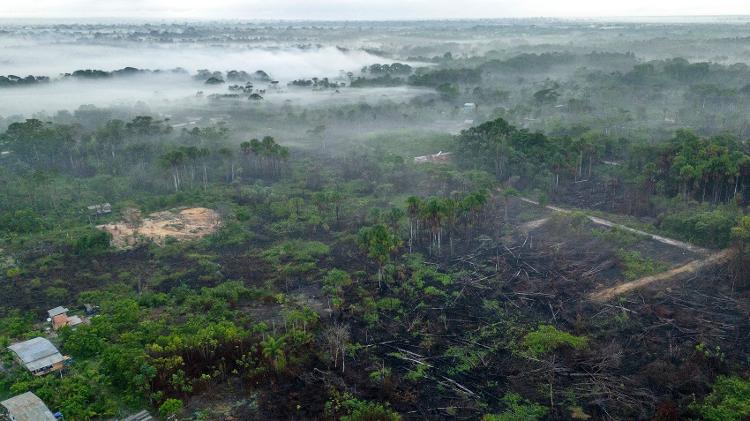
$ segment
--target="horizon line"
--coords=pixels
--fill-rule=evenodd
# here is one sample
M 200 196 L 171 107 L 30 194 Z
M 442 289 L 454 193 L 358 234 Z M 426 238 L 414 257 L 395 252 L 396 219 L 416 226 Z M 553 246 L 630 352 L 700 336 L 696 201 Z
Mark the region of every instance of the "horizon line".
M 33 20 L 44 21 L 67 20 L 77 20 L 143 21 L 212 22 L 244 22 L 248 23 L 259 22 L 388 22 L 394 22 L 467 21 L 540 20 L 565 20 L 569 21 L 582 20 L 625 19 L 640 19 L 723 18 L 750 19 L 750 13 L 744 14 L 733 14 L 695 14 L 661 15 L 657 14 L 641 15 L 606 15 L 572 16 L 533 15 L 523 16 L 489 17 L 468 17 L 390 18 L 296 18 L 292 17 L 278 18 L 241 18 L 219 17 L 172 17 L 114 16 L 49 16 L 45 17 L 27 16 L 0 16 L 0 22 L 6 22 L 16 20 Z

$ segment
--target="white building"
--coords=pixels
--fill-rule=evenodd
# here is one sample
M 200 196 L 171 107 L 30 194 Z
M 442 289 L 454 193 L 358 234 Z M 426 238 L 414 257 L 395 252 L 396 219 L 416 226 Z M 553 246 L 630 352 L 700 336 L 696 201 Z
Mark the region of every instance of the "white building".
M 16 356 L 16 360 L 26 368 L 33 374 L 39 376 L 62 369 L 65 363 L 71 357 L 63 356 L 53 344 L 47 339 L 41 337 L 37 337 L 30 340 L 14 344 L 8 347 Z
M 55 417 L 40 398 L 30 391 L 1 402 L 0 403 L 6 410 L 8 418 L 12 421 L 56 421 Z
M 463 106 L 463 112 L 468 114 L 471 113 L 475 112 L 477 108 L 477 105 L 474 103 L 465 103 Z

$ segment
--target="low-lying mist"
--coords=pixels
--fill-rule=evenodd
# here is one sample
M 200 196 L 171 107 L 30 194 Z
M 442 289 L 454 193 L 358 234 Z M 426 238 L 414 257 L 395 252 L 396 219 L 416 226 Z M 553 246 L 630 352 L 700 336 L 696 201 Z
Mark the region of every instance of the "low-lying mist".
M 66 79 L 30 86 L 0 89 L 0 116 L 22 115 L 27 117 L 37 113 L 53 114 L 59 111 L 73 111 L 83 105 L 93 105 L 97 107 L 119 106 L 128 107 L 138 106 L 159 112 L 173 111 L 184 107 L 201 108 L 215 105 L 219 102 L 230 104 L 235 107 L 260 107 L 285 104 L 307 106 L 366 102 L 372 104 L 383 100 L 404 101 L 432 90 L 410 87 L 356 88 L 345 88 L 316 91 L 308 89 L 283 86 L 275 89 L 267 89 L 265 84 L 258 85 L 264 92 L 262 100 L 250 100 L 247 95 L 239 95 L 234 98 L 218 98 L 217 95 L 231 95 L 226 84 L 210 85 L 192 79 L 188 74 L 158 74 L 147 74 L 95 80 Z
M 318 47 L 290 47 L 264 48 L 220 45 L 192 44 L 122 43 L 112 44 L 78 43 L 42 43 L 35 40 L 17 39 L 0 40 L 1 74 L 54 76 L 79 69 L 90 69 L 111 70 L 129 67 L 144 69 L 164 69 L 183 68 L 192 73 L 200 69 L 221 70 L 238 69 L 250 71 L 261 69 L 280 80 L 304 77 L 335 76 L 342 70 L 354 70 L 383 59 L 361 50 L 345 50 L 330 46 Z
M 24 77 L 28 75 L 51 77 L 51 82 L 38 85 L 0 89 L 0 116 L 29 115 L 39 112 L 51 114 L 61 110 L 74 110 L 83 104 L 101 107 L 116 105 L 129 106 L 140 104 L 154 110 L 173 109 L 181 105 L 200 106 L 210 100 L 212 94 L 230 94 L 227 87 L 233 83 L 211 85 L 190 77 L 201 69 L 224 72 L 235 69 L 250 72 L 262 70 L 279 83 L 277 88 L 262 93 L 263 99 L 255 103 L 290 103 L 298 105 L 312 105 L 319 102 L 375 101 L 379 99 L 404 100 L 426 91 L 422 89 L 396 88 L 311 91 L 310 89 L 287 88 L 287 82 L 297 79 L 317 77 L 339 78 L 347 72 L 356 72 L 362 67 L 382 60 L 382 58 L 361 50 L 347 50 L 334 47 L 321 47 L 247 48 L 235 46 L 180 45 L 145 43 L 127 43 L 115 45 L 83 44 L 44 44 L 24 39 L 6 39 L 0 43 L 2 57 L 0 74 Z M 61 76 L 80 69 L 90 69 L 110 71 L 127 67 L 166 71 L 85 81 Z M 272 87 L 267 83 L 257 83 L 255 87 L 263 91 Z M 178 68 L 185 69 L 184 73 L 173 73 L 166 70 Z M 238 101 L 248 102 L 247 95 L 239 95 Z

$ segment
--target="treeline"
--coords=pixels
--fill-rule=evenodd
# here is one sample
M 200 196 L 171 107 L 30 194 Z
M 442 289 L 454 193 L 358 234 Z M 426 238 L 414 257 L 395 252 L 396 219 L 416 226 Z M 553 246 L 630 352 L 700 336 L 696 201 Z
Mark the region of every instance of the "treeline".
M 94 69 L 77 70 L 71 73 L 66 73 L 62 75 L 65 77 L 70 77 L 80 79 L 101 79 L 122 76 L 127 76 L 139 74 L 150 74 L 169 73 L 184 74 L 188 72 L 181 68 L 176 68 L 168 71 L 158 70 L 140 69 L 132 67 L 126 67 L 121 69 L 111 71 L 107 71 Z
M 479 83 L 481 80 L 481 72 L 479 69 L 465 68 L 458 68 L 456 69 L 441 69 L 419 72 L 409 77 L 409 83 L 416 86 L 427 86 L 434 87 L 446 84 L 469 83 Z
M 100 174 L 119 175 L 128 174 L 133 171 L 146 172 L 166 168 L 171 170 L 174 186 L 183 187 L 188 172 L 192 181 L 199 175 L 204 185 L 209 181 L 209 177 L 224 173 L 228 181 L 234 181 L 239 174 L 240 154 L 245 161 L 257 160 L 257 171 L 248 168 L 248 172 L 271 176 L 279 174 L 282 162 L 288 158 L 289 151 L 270 137 L 243 143 L 240 149 L 229 144 L 227 128 L 220 127 L 195 128 L 175 133 L 167 122 L 140 115 L 129 122 L 110 120 L 101 128 L 91 131 L 86 131 L 77 125 L 54 124 L 33 119 L 11 124 L 0 137 L 0 145 L 9 152 L 6 160 L 21 171 L 55 171 L 77 177 L 90 177 Z M 185 171 L 183 167 L 190 163 L 190 171 Z
M 1 76 L 0 74 L 0 88 L 5 87 L 26 86 L 30 85 L 34 85 L 42 83 L 48 83 L 50 79 L 46 76 L 36 76 L 30 75 L 25 77 L 21 77 L 13 75 Z
M 111 120 L 95 130 L 87 130 L 77 124 L 55 124 L 34 119 L 13 123 L 0 136 L 0 149 L 3 153 L 0 180 L 5 187 L 0 193 L 0 231 L 21 234 L 34 233 L 55 227 L 66 218 L 81 218 L 84 207 L 92 204 L 137 198 L 157 197 L 171 191 L 180 193 L 206 191 L 211 183 L 231 183 L 257 178 L 277 178 L 283 174 L 290 151 L 270 137 L 246 142 L 239 146 L 228 139 L 228 130 L 223 126 L 175 130 L 167 122 L 141 115 L 131 121 Z
M 371 78 L 363 77 L 358 77 L 350 82 L 350 87 L 356 88 L 371 87 L 390 87 L 401 86 L 406 84 L 406 79 L 399 77 L 394 77 L 389 74 L 386 74 L 381 76 Z
M 361 73 L 366 74 L 378 75 L 387 74 L 394 74 L 407 75 L 411 73 L 413 69 L 410 65 L 396 62 L 391 64 L 374 64 L 367 66 L 362 67 Z
M 481 71 L 477 69 L 465 68 L 460 68 L 456 69 L 450 68 L 436 69 L 420 68 L 413 74 L 410 66 L 408 71 L 405 70 L 401 71 L 386 70 L 362 72 L 364 76 L 360 76 L 350 82 L 350 87 L 386 87 L 401 86 L 406 84 L 414 86 L 433 87 L 445 93 L 453 90 L 457 91 L 457 85 L 462 84 L 478 84 L 481 80 Z M 375 77 L 367 77 L 368 73 Z M 393 76 L 395 75 L 403 75 L 404 77 Z
M 132 67 L 124 67 L 124 68 L 111 71 L 107 71 L 98 69 L 81 69 L 68 73 L 64 73 L 60 75 L 63 79 L 77 79 L 81 80 L 106 79 L 122 76 L 127 76 L 139 74 L 177 73 L 183 74 L 188 72 L 181 68 L 176 68 L 168 71 L 158 70 L 140 69 Z M 50 82 L 51 78 L 48 76 L 35 76 L 31 75 L 24 77 L 14 75 L 0 76 L 0 88 L 7 87 L 24 86 Z
M 597 171 L 610 173 L 617 170 L 626 177 L 625 182 L 635 183 L 646 193 L 691 199 L 699 202 L 726 203 L 735 199 L 746 200 L 741 196 L 750 175 L 750 156 L 747 143 L 727 134 L 703 138 L 688 130 L 679 130 L 668 142 L 650 143 L 602 136 L 584 128 L 577 129 L 578 134 L 555 137 L 517 128 L 503 119 L 497 119 L 463 131 L 457 140 L 457 155 L 461 165 L 484 169 L 493 172 L 499 180 L 506 180 L 514 176 L 523 177 L 539 187 L 558 186 L 561 181 L 574 182 L 594 176 Z
M 407 208 L 406 212 L 409 222 L 409 237 L 408 244 L 410 253 L 415 246 L 421 246 L 426 245 L 430 254 L 442 254 L 446 241 L 452 256 L 455 251 L 455 240 L 462 237 L 466 245 L 471 244 L 473 240 L 481 231 L 483 216 L 490 197 L 486 191 L 481 190 L 466 194 L 449 197 L 436 197 L 420 198 L 416 196 L 410 196 L 407 200 Z M 388 215 L 392 220 L 394 215 Z
M 302 87 L 311 87 L 315 89 L 324 89 L 337 88 L 345 85 L 345 84 L 333 81 L 330 81 L 328 77 L 320 78 L 314 77 L 310 79 L 300 79 L 294 80 L 288 84 L 289 86 Z
M 722 247 L 729 243 L 730 230 L 740 213 L 734 206 L 748 203 L 748 184 L 750 180 L 750 152 L 747 142 L 728 134 L 703 138 L 688 130 L 678 130 L 670 140 L 656 143 L 608 136 L 580 127 L 558 137 L 517 128 L 501 118 L 464 131 L 457 137 L 456 160 L 461 167 L 488 170 L 500 181 L 531 189 L 539 189 L 551 198 L 564 201 L 572 199 L 577 207 L 595 192 L 603 191 L 588 206 L 606 206 L 606 210 L 616 210 L 631 214 L 658 217 L 661 227 L 683 238 L 710 246 Z M 582 189 L 587 192 L 582 196 L 576 196 Z
M 188 72 L 182 68 L 178 68 L 167 70 L 155 69 L 157 70 L 145 69 L 141 69 L 130 66 L 110 71 L 98 69 L 81 69 L 59 75 L 64 79 L 73 79 L 86 80 L 107 79 L 124 76 L 129 76 L 141 74 L 162 74 L 166 73 L 175 74 L 187 74 Z M 225 73 L 218 71 L 212 71 L 205 69 L 200 69 L 193 77 L 193 79 L 212 84 L 228 82 L 267 82 L 272 81 L 270 77 L 265 71 L 261 70 L 251 73 L 245 71 L 235 70 L 230 70 Z M 49 76 L 35 76 L 31 75 L 24 77 L 13 75 L 6 76 L 0 76 L 0 88 L 7 87 L 29 85 L 48 82 L 51 80 Z
M 241 70 L 230 70 L 225 73 L 218 71 L 213 71 L 206 69 L 200 69 L 193 77 L 193 79 L 209 84 L 218 84 L 226 82 L 241 82 L 245 83 L 250 82 L 270 82 L 271 78 L 268 73 L 262 70 L 258 70 L 252 73 Z

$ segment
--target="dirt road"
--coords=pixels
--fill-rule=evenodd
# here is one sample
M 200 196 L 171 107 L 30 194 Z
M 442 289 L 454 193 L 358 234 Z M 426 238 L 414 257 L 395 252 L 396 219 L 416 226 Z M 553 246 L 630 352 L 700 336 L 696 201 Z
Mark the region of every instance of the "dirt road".
M 714 252 L 688 243 L 639 230 L 598 217 L 586 215 L 589 220 L 596 224 L 609 227 L 614 227 L 650 238 L 661 243 L 676 247 L 701 255 L 706 257 L 691 261 L 685 264 L 660 273 L 648 276 L 590 293 L 588 299 L 597 302 L 605 302 L 633 290 L 645 287 L 657 282 L 684 278 L 704 268 L 725 263 L 730 260 L 734 253 L 731 249 Z M 550 218 L 544 218 L 521 225 L 523 230 L 535 229 L 547 222 Z M 570 213 L 573 211 L 553 206 L 545 206 L 550 210 L 561 213 Z M 538 202 L 523 197 L 519 200 L 539 206 Z
M 726 249 L 710 255 L 703 259 L 699 259 L 691 261 L 686 264 L 661 273 L 645 277 L 632 281 L 623 283 L 591 293 L 588 297 L 591 300 L 597 302 L 605 302 L 636 289 L 642 288 L 657 282 L 684 278 L 706 267 L 725 263 L 730 260 L 734 253 L 732 249 Z
M 704 248 L 698 247 L 688 243 L 639 230 L 598 217 L 586 215 L 589 220 L 596 224 L 613 228 L 615 227 L 630 232 L 647 237 L 659 242 L 686 250 L 698 254 L 707 255 L 711 253 Z M 547 209 L 561 213 L 570 213 L 573 211 L 566 209 L 553 206 L 546 206 Z M 539 203 L 530 199 L 521 197 L 520 200 L 530 204 L 539 205 Z M 537 224 L 543 220 L 538 220 Z

